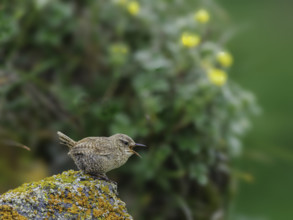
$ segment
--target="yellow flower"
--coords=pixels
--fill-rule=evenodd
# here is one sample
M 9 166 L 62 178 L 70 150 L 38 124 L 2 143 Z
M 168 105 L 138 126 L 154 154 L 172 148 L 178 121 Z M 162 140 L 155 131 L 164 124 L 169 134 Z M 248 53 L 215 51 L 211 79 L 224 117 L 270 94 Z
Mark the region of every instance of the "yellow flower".
M 220 69 L 213 68 L 209 70 L 208 73 L 209 80 L 214 84 L 218 86 L 221 86 L 225 84 L 227 80 L 227 73 L 224 71 Z
M 230 67 L 233 63 L 233 58 L 231 54 L 227 52 L 221 51 L 223 52 L 219 52 L 217 55 L 217 61 L 224 67 Z
M 128 52 L 128 47 L 124 44 L 119 43 L 111 45 L 110 49 L 111 53 L 116 54 L 127 54 Z
M 185 32 L 186 33 L 183 33 L 181 37 L 181 41 L 183 45 L 190 48 L 193 47 L 197 46 L 200 42 L 201 40 L 199 36 L 198 35 Z
M 203 9 L 202 9 L 198 11 L 197 11 L 194 16 L 194 19 L 199 22 L 202 23 L 207 23 L 209 21 L 210 17 L 209 13 L 207 13 L 209 12 Z
M 130 14 L 132 15 L 136 15 L 138 14 L 140 10 L 140 6 L 138 2 L 136 1 L 130 1 L 127 5 L 127 9 Z

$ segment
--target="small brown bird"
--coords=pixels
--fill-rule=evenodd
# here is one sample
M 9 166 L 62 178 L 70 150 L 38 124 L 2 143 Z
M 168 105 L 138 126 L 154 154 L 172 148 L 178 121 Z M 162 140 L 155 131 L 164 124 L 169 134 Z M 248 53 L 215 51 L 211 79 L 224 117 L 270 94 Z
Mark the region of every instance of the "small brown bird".
M 126 163 L 129 157 L 135 154 L 141 157 L 138 153 L 132 149 L 137 146 L 141 146 L 145 147 L 145 145 L 136 143 L 128 136 L 124 134 L 116 134 L 109 137 L 87 137 L 77 142 L 73 140 L 64 134 L 59 131 L 57 133 L 62 144 L 67 145 L 70 149 L 68 154 L 71 156 L 78 168 L 84 172 L 84 173 L 99 177 L 104 179 L 109 180 L 106 173 L 112 170 L 121 166 Z

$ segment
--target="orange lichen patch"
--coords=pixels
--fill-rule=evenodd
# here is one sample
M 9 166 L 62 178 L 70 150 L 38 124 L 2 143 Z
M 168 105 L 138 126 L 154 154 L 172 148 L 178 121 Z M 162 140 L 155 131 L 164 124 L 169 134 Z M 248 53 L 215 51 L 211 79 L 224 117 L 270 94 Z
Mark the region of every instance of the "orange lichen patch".
M 97 218 L 103 214 L 103 211 L 99 209 L 94 209 L 93 212 L 93 216 Z
M 111 213 L 104 219 L 109 220 L 123 220 L 124 218 L 120 216 L 119 216 L 115 213 L 111 212 L 113 213 Z
M 70 191 L 67 195 L 67 199 L 71 200 L 72 198 L 73 197 L 71 192 Z
M 67 210 L 69 213 L 76 214 L 80 213 L 80 211 L 76 205 L 74 204 L 73 203 L 72 207 L 71 207 Z
M 4 205 L 0 206 L 0 219 L 3 220 L 12 220 L 10 219 L 17 220 L 27 220 L 27 218 L 21 215 L 11 207 L 7 205 Z
M 91 214 L 91 209 L 89 209 L 85 211 L 86 216 L 90 216 Z

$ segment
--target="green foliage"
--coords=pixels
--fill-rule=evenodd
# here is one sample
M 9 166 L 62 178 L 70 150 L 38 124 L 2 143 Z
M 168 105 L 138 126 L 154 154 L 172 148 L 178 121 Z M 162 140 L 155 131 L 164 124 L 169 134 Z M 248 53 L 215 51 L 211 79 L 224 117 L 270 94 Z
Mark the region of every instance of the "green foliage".
M 188 4 L 180 1 L 140 1 L 137 15 L 126 1 L 85 1 L 78 3 L 67 1 L 29 0 L 31 1 L 16 1 L 12 4 L 5 4 L 1 19 L 1 36 L 0 41 L 1 73 L 1 121 L 0 134 L 2 139 L 11 139 L 34 146 L 46 139 L 43 134 L 47 132 L 53 137 L 57 128 L 75 139 L 93 135 L 98 136 L 116 133 L 126 133 L 138 141 L 148 145 L 149 149 L 142 153 L 143 159 L 139 161 L 132 158 L 129 163 L 118 171 L 120 188 L 130 198 L 135 197 L 138 202 L 130 207 L 131 211 L 139 219 L 149 219 L 154 216 L 167 219 L 180 219 L 183 215 L 198 219 L 208 219 L 225 205 L 229 179 L 229 169 L 228 158 L 239 154 L 241 150 L 241 137 L 249 126 L 248 113 L 255 111 L 254 97 L 229 80 L 220 85 L 210 80 L 208 74 L 210 68 L 219 68 L 226 73 L 229 69 L 221 66 L 216 59 L 217 53 L 224 50 L 221 39 L 225 32 L 219 22 L 221 18 L 216 6 L 212 4 L 205 5 L 212 15 L 211 23 L 202 24 L 193 20 L 193 14 L 202 5 L 198 2 Z M 190 47 L 181 42 L 181 35 L 187 31 L 195 34 L 202 39 L 198 46 Z

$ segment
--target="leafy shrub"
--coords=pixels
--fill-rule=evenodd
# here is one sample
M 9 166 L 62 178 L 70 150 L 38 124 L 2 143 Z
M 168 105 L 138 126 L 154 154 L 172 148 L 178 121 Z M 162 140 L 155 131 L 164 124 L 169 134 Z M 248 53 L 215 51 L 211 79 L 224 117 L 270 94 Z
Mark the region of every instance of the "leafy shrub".
M 17 140 L 34 148 L 45 143 L 55 135 L 56 130 L 61 130 L 76 140 L 86 136 L 104 136 L 116 133 L 126 133 L 138 141 L 149 145 L 149 150 L 142 152 L 143 160 L 132 159 L 113 174 L 118 180 L 121 191 L 132 213 L 139 219 L 181 219 L 185 215 L 187 219 L 208 219 L 222 212 L 228 200 L 230 176 L 229 158 L 240 153 L 241 147 L 240 138 L 249 126 L 247 115 L 255 109 L 254 97 L 229 79 L 228 72 L 234 58 L 224 49 L 223 40 L 224 32 L 218 7 L 211 3 L 203 5 L 199 2 L 169 1 L 129 1 L 125 0 L 109 1 L 69 1 L 27 0 L 4 4 L 1 19 L 0 51 L 1 61 L 1 107 L 1 140 Z M 56 149 L 62 148 L 56 143 L 49 148 Z M 44 149 L 34 149 L 39 152 Z

